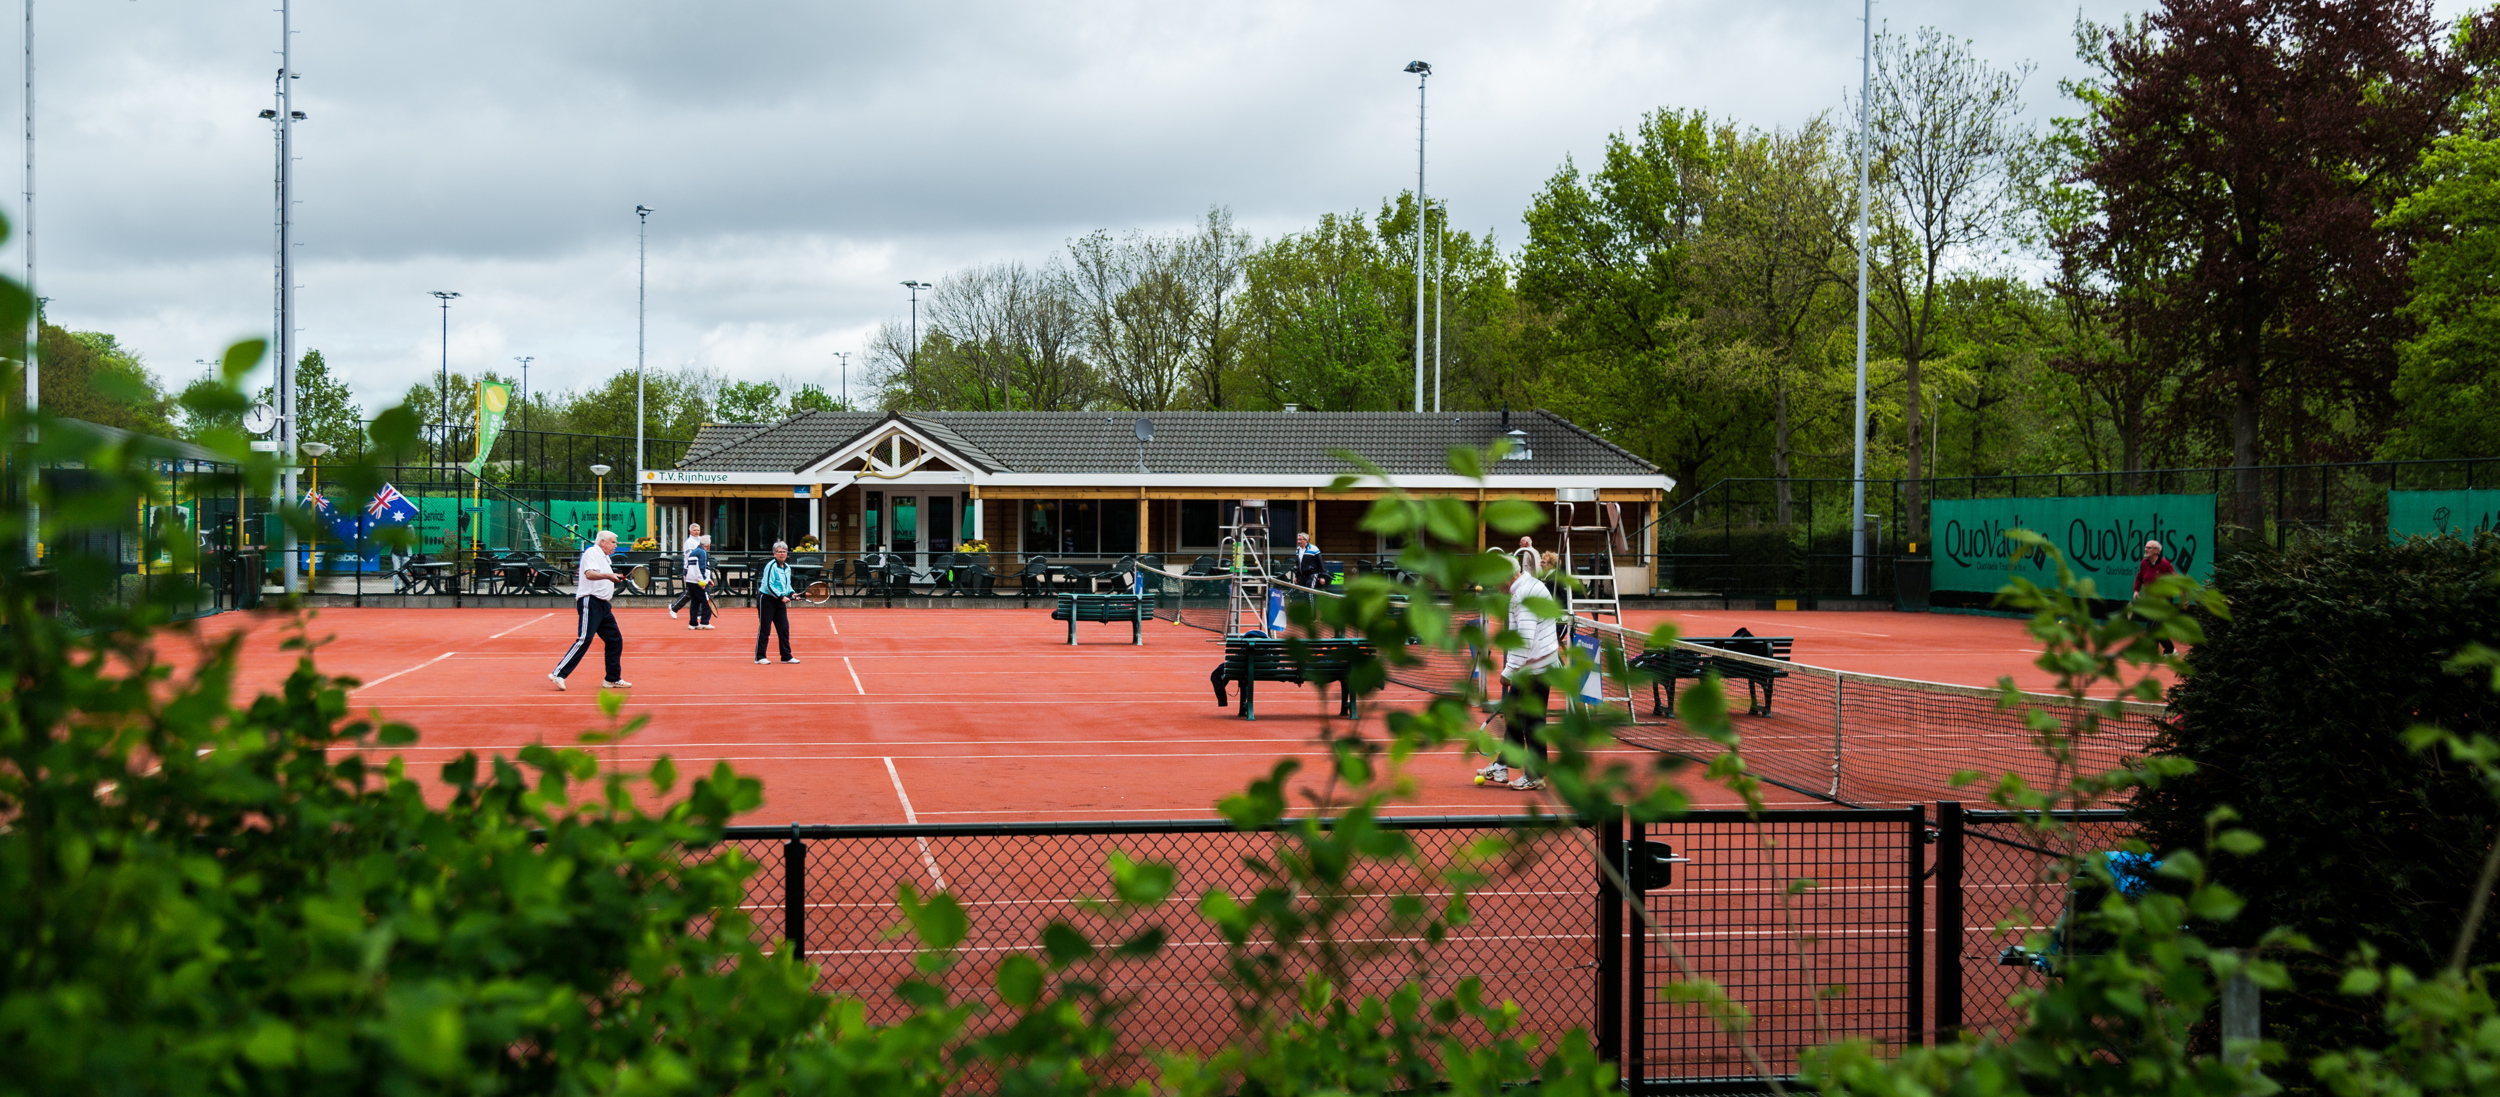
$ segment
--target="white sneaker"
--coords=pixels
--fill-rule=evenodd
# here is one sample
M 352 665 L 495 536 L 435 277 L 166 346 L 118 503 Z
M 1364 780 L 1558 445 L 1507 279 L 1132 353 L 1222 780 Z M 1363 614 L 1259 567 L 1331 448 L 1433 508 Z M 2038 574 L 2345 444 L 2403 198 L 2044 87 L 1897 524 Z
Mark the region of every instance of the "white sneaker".
M 559 691 L 564 691 L 568 688 L 566 679 L 556 673 L 550 672 L 547 677 Z
M 763 658 L 759 658 L 755 660 L 756 665 L 769 665 L 769 660 Z
M 797 658 L 794 657 L 781 660 L 784 664 L 795 664 L 801 661 Z
M 1482 767 L 1475 772 L 1479 775 L 1489 777 L 1498 777 L 1504 774 L 1506 767 L 1504 763 L 1497 761 Z
M 603 682 L 603 687 L 608 688 L 628 688 L 634 685 L 630 682 L 620 680 Z
M 1510 774 L 1506 766 L 1496 764 L 1485 768 L 1476 776 L 1476 783 L 1484 785 L 1499 785 L 1507 783 L 1510 779 Z
M 678 610 L 672 607 L 667 610 L 668 616 L 672 619 L 678 619 Z

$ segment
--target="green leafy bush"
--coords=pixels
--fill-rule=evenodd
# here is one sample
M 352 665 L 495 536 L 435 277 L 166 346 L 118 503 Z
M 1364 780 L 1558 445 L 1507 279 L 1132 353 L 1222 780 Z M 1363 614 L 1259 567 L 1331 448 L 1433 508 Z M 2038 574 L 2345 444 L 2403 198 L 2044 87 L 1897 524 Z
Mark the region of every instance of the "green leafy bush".
M 2133 805 L 2145 839 L 2156 849 L 2197 848 L 2208 816 L 2227 805 L 2268 839 L 2264 853 L 2216 867 L 2216 877 L 2247 900 L 2247 913 L 2214 938 L 2222 945 L 2245 946 L 2269 926 L 2297 926 L 2320 950 L 2292 961 L 2294 986 L 2266 1003 L 2267 1030 L 2304 1058 L 2376 1028 L 2367 1003 L 2340 993 L 2344 959 L 2367 942 L 2385 962 L 2431 971 L 2445 959 L 2500 813 L 2472 767 L 2411 749 L 2407 726 L 2429 722 L 2467 735 L 2500 731 L 2500 697 L 2442 664 L 2468 643 L 2500 635 L 2500 537 L 2412 539 L 2396 543 L 2365 536 L 2301 538 L 2281 552 L 2257 546 L 2224 557 L 2214 580 L 2235 607 L 2229 620 L 2212 619 L 2187 661 L 2192 672 L 2171 694 L 2172 717 L 2156 745 L 2157 754 L 2193 761 L 2195 770 L 2141 791 Z M 2488 933 L 2472 951 L 2476 963 L 2500 957 Z

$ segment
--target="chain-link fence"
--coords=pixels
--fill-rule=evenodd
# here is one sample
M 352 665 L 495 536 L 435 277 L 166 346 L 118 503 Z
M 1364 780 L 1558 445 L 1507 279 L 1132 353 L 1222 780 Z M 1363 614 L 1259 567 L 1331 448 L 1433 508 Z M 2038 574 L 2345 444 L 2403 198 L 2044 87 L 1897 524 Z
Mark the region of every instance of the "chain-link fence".
M 2053 976 L 2051 960 L 2030 950 L 2030 938 L 2051 933 L 2069 908 L 2068 882 L 2086 855 L 2116 849 L 2134 830 L 2120 809 L 2055 812 L 2056 827 L 2044 833 L 2010 812 L 1965 810 L 1957 803 L 1940 803 L 1936 811 L 1937 987 L 1934 1010 L 1935 1028 L 2010 1031 L 2021 1019 L 2009 1003 L 2018 992 L 2038 988 Z
M 1924 811 L 1820 809 L 1764 812 L 1704 811 L 1626 834 L 1622 825 L 1529 824 L 1520 817 L 1441 817 L 1384 820 L 1413 843 L 1412 860 L 1364 865 L 1326 942 L 1278 952 L 1286 984 L 1313 970 L 1327 972 L 1343 994 L 1384 994 L 1407 982 L 1438 995 L 1473 976 L 1491 1000 L 1517 1003 L 1525 1027 L 1557 1040 L 1575 1031 L 1650 1085 L 1749 1075 L 1745 1060 L 1705 1016 L 1658 999 L 1659 988 L 1686 975 L 1661 938 L 1756 1017 L 1750 1039 L 1778 1072 L 1793 1073 L 1800 1048 L 1850 1035 L 1897 1047 L 1923 1028 Z M 745 906 L 760 934 L 781 949 L 795 938 L 822 972 L 819 989 L 864 1000 L 871 1021 L 892 1021 L 907 1010 L 892 991 L 917 971 L 896 886 L 949 890 L 966 907 L 972 930 L 940 981 L 955 999 L 996 1007 L 996 966 L 1011 953 L 1040 953 L 1044 929 L 1061 922 L 1106 948 L 1158 929 L 1166 943 L 1148 959 L 1088 961 L 1076 971 L 1123 1005 L 1114 1073 L 1142 1077 L 1148 1048 L 1209 1052 L 1241 1040 L 1246 991 L 1230 964 L 1238 954 L 1199 910 L 1211 889 L 1245 897 L 1276 881 L 1259 867 L 1283 853 L 1291 837 L 1213 821 L 733 828 L 721 846 L 758 863 Z M 1172 865 L 1179 881 L 1166 901 L 1144 910 L 1096 902 L 1113 894 L 1107 865 L 1114 855 Z M 1471 879 L 1461 918 L 1436 943 L 1396 910 L 1408 897 L 1437 912 L 1453 899 L 1446 874 L 1455 868 Z M 1612 849 L 1658 927 L 1656 935 L 1604 880 L 1595 857 Z M 1525 837 L 1489 858 L 1484 838 Z M 1328 897 L 1300 895 L 1305 910 Z

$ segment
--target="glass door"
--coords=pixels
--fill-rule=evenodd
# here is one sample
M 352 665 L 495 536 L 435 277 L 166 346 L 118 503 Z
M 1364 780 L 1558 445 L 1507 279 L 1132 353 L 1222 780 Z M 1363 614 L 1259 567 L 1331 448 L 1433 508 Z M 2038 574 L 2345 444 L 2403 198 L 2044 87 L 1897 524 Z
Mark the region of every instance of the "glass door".
M 894 494 L 889 497 L 891 506 L 890 541 L 891 551 L 901 556 L 906 565 L 916 569 L 925 569 L 926 561 L 921 556 L 923 547 L 920 517 L 920 497 L 908 494 Z

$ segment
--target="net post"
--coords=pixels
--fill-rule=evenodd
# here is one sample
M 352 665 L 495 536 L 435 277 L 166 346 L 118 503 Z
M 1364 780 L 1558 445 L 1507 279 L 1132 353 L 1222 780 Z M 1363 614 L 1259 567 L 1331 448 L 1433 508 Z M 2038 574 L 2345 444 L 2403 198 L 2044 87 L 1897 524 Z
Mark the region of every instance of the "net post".
M 1835 801 L 1841 800 L 1842 770 L 1843 766 L 1845 679 L 1836 675 L 1833 680 L 1833 721 L 1831 775 L 1829 795 Z
M 790 953 L 794 958 L 804 960 L 806 953 L 806 909 L 805 896 L 807 848 L 801 837 L 799 824 L 793 823 L 789 839 L 784 844 L 784 927 Z
M 1603 859 L 1619 858 L 1619 851 L 1624 850 L 1622 815 L 1610 812 L 1598 825 L 1597 856 L 1602 860 L 1597 872 L 1596 915 L 1597 960 L 1595 1025 L 1597 1057 L 1603 1062 L 1622 1062 L 1624 908 L 1625 897 L 1604 870 Z
M 1937 803 L 1937 835 L 1935 855 L 1935 951 L 1934 1032 L 1938 1045 L 1945 1043 L 1963 1024 L 1963 943 L 1964 809 L 1960 802 L 1946 801 Z

